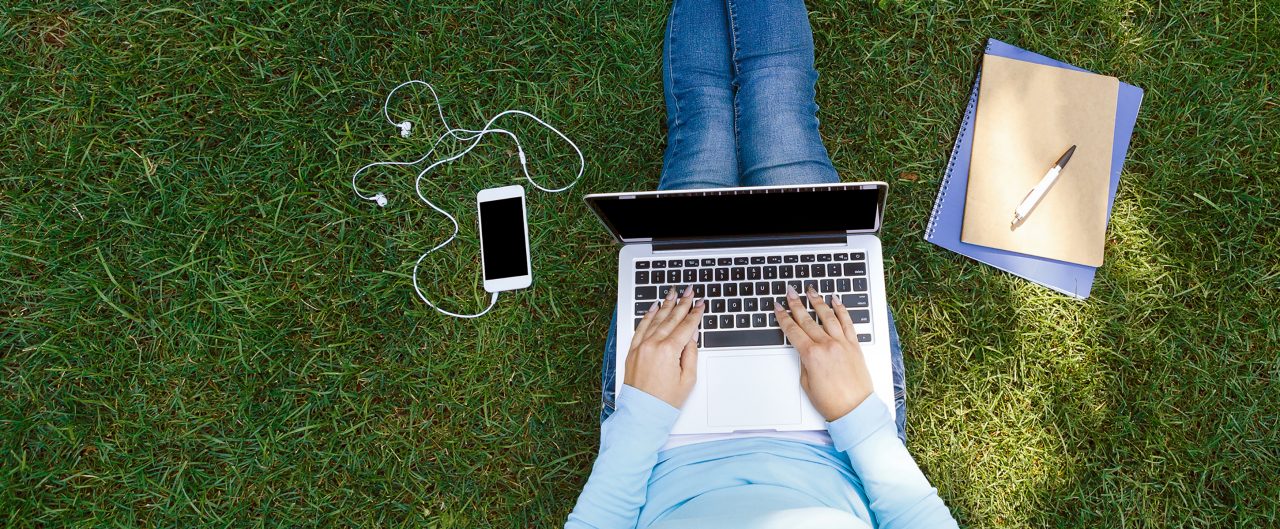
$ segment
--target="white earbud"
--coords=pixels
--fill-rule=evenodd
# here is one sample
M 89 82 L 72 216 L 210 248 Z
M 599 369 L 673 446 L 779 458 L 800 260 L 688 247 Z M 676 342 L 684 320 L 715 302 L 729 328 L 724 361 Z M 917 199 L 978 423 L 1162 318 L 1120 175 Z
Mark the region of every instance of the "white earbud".
M 430 84 L 419 80 L 412 80 L 400 84 L 391 90 L 386 97 L 382 110 L 385 120 L 399 129 L 401 137 L 409 137 L 412 130 L 412 123 L 408 121 L 395 122 L 390 119 L 388 111 L 389 101 L 396 91 L 411 84 L 421 84 L 430 91 L 437 109 L 437 114 L 445 130 L 434 142 L 424 155 L 412 161 L 384 161 L 370 163 L 358 169 L 352 176 L 352 189 L 361 199 L 373 201 L 380 207 L 385 207 L 389 201 L 381 191 L 369 197 L 361 193 L 357 185 L 357 179 L 365 171 L 373 167 L 384 166 L 415 166 L 429 159 L 440 144 L 447 138 L 467 145 L 461 151 L 446 158 L 430 162 L 426 168 L 419 172 L 414 182 L 415 192 L 422 202 L 447 217 L 453 225 L 453 233 L 445 240 L 420 255 L 413 267 L 412 284 L 415 292 L 421 301 L 443 314 L 460 318 L 474 318 L 484 315 L 496 304 L 498 293 L 493 292 L 489 304 L 483 311 L 472 314 L 458 314 L 439 307 L 426 298 L 419 287 L 418 272 L 421 263 L 428 255 L 450 243 L 460 231 L 457 219 L 447 211 L 435 205 L 423 194 L 421 184 L 427 174 L 437 167 L 454 161 L 462 157 L 478 146 L 485 135 L 496 133 L 510 137 L 515 143 L 523 177 L 535 188 L 550 193 L 558 193 L 572 188 L 582 177 L 585 171 L 585 158 L 576 144 L 561 132 L 538 117 L 520 110 L 506 110 L 493 116 L 478 130 L 452 128 L 445 119 L 438 95 Z M 492 126 L 497 120 L 508 115 L 517 115 L 530 118 L 556 135 L 572 147 L 579 159 L 579 166 L 575 178 L 568 185 L 558 188 L 549 188 L 539 185 L 529 174 L 526 156 L 518 138 L 513 132 Z

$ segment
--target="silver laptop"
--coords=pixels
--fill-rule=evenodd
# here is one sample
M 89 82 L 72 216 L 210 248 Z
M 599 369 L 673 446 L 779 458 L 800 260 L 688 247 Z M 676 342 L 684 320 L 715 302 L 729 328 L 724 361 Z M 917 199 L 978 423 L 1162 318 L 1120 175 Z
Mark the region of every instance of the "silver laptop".
M 584 198 L 622 247 L 619 255 L 616 387 L 620 391 L 634 331 L 646 309 L 670 290 L 691 286 L 707 306 L 699 333 L 698 379 L 672 433 L 683 434 L 770 430 L 782 431 L 826 429 L 824 421 L 799 386 L 800 365 L 796 350 L 789 345 L 771 310 L 784 297 L 788 283 L 802 293 L 812 286 L 825 296 L 839 295 L 852 317 L 874 386 L 874 394 L 894 412 L 883 266 L 879 233 L 887 189 L 883 181 L 821 185 L 730 188 L 725 189 L 593 194 Z

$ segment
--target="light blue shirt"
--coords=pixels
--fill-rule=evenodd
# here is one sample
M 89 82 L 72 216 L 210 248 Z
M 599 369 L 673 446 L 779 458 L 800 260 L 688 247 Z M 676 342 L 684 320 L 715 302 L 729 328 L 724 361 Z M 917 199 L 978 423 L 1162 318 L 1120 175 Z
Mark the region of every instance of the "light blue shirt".
M 843 529 L 922 527 L 945 528 L 958 526 L 899 439 L 887 408 L 879 399 L 869 398 L 842 418 L 827 424 L 833 446 L 767 438 L 733 439 L 692 444 L 660 452 L 680 411 L 641 390 L 623 385 L 616 410 L 602 425 L 600 452 L 588 481 L 565 525 L 567 529 L 646 528 L 674 529 L 727 527 L 756 529 L 801 527 Z

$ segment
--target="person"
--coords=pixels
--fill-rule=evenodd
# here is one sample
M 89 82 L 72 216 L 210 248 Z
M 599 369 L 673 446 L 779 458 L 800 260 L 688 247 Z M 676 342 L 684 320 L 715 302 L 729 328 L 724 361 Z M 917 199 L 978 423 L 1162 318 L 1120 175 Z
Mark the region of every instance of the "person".
M 802 368 L 801 386 L 818 412 L 829 422 L 827 432 L 771 432 L 673 436 L 669 433 L 696 379 L 698 327 L 705 307 L 687 291 L 677 298 L 674 292 L 644 315 L 626 358 L 625 380 L 619 394 L 613 396 L 616 316 L 606 344 L 602 373 L 603 397 L 600 454 L 565 528 L 773 528 L 956 527 L 956 522 L 905 448 L 905 400 L 900 345 L 890 319 L 898 423 L 880 399 L 872 397 L 872 384 L 848 315 L 835 295 L 830 306 L 819 294 L 788 291 L 788 309 L 774 308 L 783 330 L 799 354 Z M 813 38 L 803 0 L 675 0 L 669 16 L 663 51 L 663 77 L 669 134 L 659 189 L 832 183 L 840 181 L 818 132 Z M 799 298 L 808 295 L 818 320 L 810 319 Z

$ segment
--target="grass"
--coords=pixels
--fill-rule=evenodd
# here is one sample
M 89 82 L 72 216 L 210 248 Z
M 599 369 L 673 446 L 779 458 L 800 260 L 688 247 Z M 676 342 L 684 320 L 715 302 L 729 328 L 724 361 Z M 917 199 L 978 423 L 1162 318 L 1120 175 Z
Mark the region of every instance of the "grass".
M 10 3 L 0 21 L 0 458 L 0 523 L 6 526 L 312 526 L 543 527 L 561 525 L 589 471 L 597 443 L 598 365 L 611 306 L 615 247 L 578 198 L 583 193 L 655 187 L 664 139 L 659 59 L 666 6 L 659 2 L 430 2 L 291 3 L 247 1 L 165 7 L 134 2 Z M 820 115 L 828 147 L 845 180 L 889 180 L 891 208 L 884 231 L 890 294 L 903 337 L 908 375 L 910 449 L 963 525 L 975 527 L 1259 527 L 1280 525 L 1280 133 L 1280 6 L 1274 2 L 1040 1 L 1003 7 L 984 2 L 821 2 L 810 5 L 818 49 Z M 981 50 L 987 35 L 1121 78 L 1147 90 L 1092 299 L 1077 303 L 923 242 L 922 234 Z M 531 289 L 504 296 L 492 314 L 475 322 L 442 318 L 413 298 L 407 279 L 414 257 L 447 234 L 446 220 L 413 202 L 408 171 L 385 171 L 365 178 L 364 189 L 386 191 L 393 202 L 384 210 L 355 199 L 347 186 L 350 172 L 370 160 L 407 157 L 425 148 L 426 134 L 403 140 L 377 114 L 385 90 L 413 76 L 436 84 L 455 125 L 473 125 L 505 107 L 526 108 L 558 124 L 585 149 L 587 177 L 569 195 L 530 194 L 536 281 Z M 462 238 L 423 270 L 428 292 L 462 310 L 481 308 L 471 196 L 479 189 L 519 181 L 511 146 L 498 139 L 431 180 L 428 190 L 461 215 Z M 571 177 L 567 152 L 529 128 L 536 172 L 557 183 Z M 405 97 L 397 111 L 428 129 L 425 101 Z

